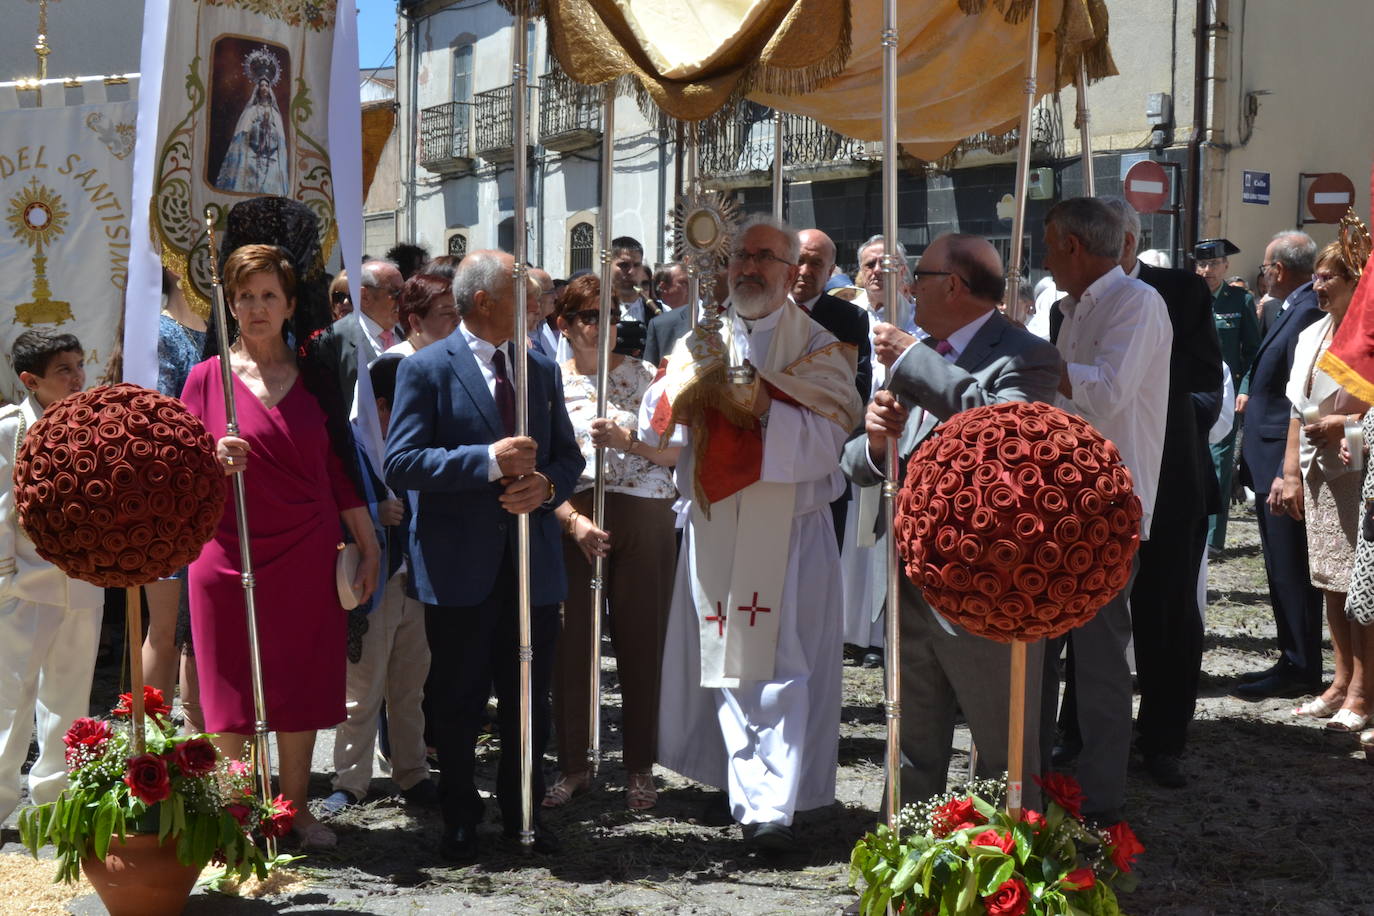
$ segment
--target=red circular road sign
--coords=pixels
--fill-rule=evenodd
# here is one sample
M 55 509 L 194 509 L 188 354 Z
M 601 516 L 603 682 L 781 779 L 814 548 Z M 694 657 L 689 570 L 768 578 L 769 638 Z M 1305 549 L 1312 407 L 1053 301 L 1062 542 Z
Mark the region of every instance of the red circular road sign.
M 1146 214 L 1158 212 L 1168 201 L 1170 188 L 1168 175 L 1162 166 L 1151 160 L 1142 160 L 1131 166 L 1124 179 L 1124 197 L 1139 213 Z
M 1314 221 L 1322 223 L 1338 223 L 1353 204 L 1355 197 L 1354 183 L 1342 173 L 1326 173 L 1316 177 L 1308 187 L 1306 195 L 1307 208 Z

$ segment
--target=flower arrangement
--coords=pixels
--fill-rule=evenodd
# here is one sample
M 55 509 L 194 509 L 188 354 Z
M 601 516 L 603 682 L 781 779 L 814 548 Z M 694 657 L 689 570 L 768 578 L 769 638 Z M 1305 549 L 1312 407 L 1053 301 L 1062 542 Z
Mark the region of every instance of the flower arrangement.
M 1011 402 L 963 410 L 946 422 L 911 457 L 897 503 L 897 543 L 908 576 L 938 613 L 973 634 L 1000 641 L 1052 638 L 1086 622 L 1128 582 L 1132 557 L 1138 548 L 1141 506 L 1116 446 L 1081 419 L 1047 404 Z
M 1132 868 L 1134 858 L 1145 850 L 1124 821 L 1104 829 L 1091 828 L 1081 818 L 1082 790 L 1070 776 L 1054 773 L 1036 779 L 1049 800 L 1044 814 L 1025 809 L 1017 822 L 999 805 L 1005 792 L 1005 780 L 976 780 L 965 789 L 903 808 L 895 831 L 883 824 L 859 841 L 851 857 L 851 886 L 865 882 L 860 908 L 864 916 L 881 916 L 891 903 L 896 912 L 924 916 L 1118 916 L 1117 892 L 1130 892 L 1138 882 Z
M 178 400 L 139 386 L 122 383 L 93 389 L 70 396 L 51 406 L 29 429 L 16 459 L 14 479 L 18 519 L 40 555 L 74 577 L 109 589 L 136 586 L 165 577 L 195 559 L 221 520 L 227 492 L 224 475 L 215 457 L 214 442 L 201 421 Z
M 55 845 L 59 864 L 56 880 L 75 881 L 82 858 L 104 859 L 116 837 L 123 841 L 130 833 L 156 833 L 160 843 L 175 841 L 177 858 L 183 865 L 202 867 L 213 861 L 224 863 L 226 876 L 263 878 L 279 860 L 268 860 L 255 838 L 281 837 L 290 831 L 296 811 L 280 794 L 267 806 L 255 794 L 251 767 L 240 761 L 223 758 L 206 735 L 180 736 L 160 690 L 144 687 L 146 751 L 135 755 L 132 731 L 131 694 L 123 694 L 110 719 L 77 718 L 64 737 L 69 786 L 55 802 L 22 810 L 18 823 L 23 844 L 35 855 L 45 843 Z

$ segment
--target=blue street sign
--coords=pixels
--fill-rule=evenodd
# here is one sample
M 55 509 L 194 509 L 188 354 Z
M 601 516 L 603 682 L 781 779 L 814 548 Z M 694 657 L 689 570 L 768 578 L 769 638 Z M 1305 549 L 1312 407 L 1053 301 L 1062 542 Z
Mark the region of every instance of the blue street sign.
M 1248 203 L 1266 205 L 1270 204 L 1270 172 L 1244 170 L 1243 175 L 1242 198 L 1243 203 Z

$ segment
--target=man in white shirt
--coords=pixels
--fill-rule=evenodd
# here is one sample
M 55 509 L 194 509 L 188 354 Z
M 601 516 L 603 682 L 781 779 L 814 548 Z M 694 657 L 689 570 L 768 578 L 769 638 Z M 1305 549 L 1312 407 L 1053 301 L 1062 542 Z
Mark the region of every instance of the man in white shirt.
M 919 346 L 916 338 L 885 322 L 875 326 L 875 353 L 890 372 L 888 388 L 876 393 L 865 418 L 865 431 L 847 442 L 840 466 L 855 483 L 871 487 L 885 480 L 887 438 L 899 436 L 900 467 L 942 422 L 964 409 L 1009 401 L 1049 401 L 1054 398 L 1060 360 L 1053 346 L 1009 322 L 995 310 L 1004 290 L 1000 257 L 988 241 L 972 235 L 947 234 L 931 242 L 914 274 L 918 324 L 930 334 Z M 904 575 L 901 579 L 902 757 L 902 803 L 917 803 L 945 791 L 957 703 L 967 718 L 980 754 L 978 775 L 993 779 L 1006 771 L 1011 652 L 1009 645 L 974 635 L 942 620 L 920 594 Z M 1024 774 L 1039 772 L 1038 722 L 1043 641 L 1027 645 Z M 884 551 L 872 571 L 881 592 L 886 563 Z
M 1083 417 L 1118 447 L 1142 504 L 1141 539 L 1148 539 L 1163 449 L 1173 328 L 1164 301 L 1153 288 L 1124 274 L 1119 263 L 1125 236 L 1122 216 L 1100 200 L 1076 197 L 1056 204 L 1045 217 L 1046 264 L 1057 287 L 1068 295 L 1058 303 L 1065 317 L 1056 339 L 1062 362 L 1057 406 Z M 1078 696 L 1078 719 L 1084 745 L 1077 772 L 1085 794 L 1084 813 L 1109 825 L 1120 819 L 1131 739 L 1132 685 L 1125 651 L 1132 632 L 1128 601 L 1130 583 L 1089 622 L 1069 634 Z M 1053 731 L 1058 697 L 1057 646 L 1052 643 L 1046 655 L 1042 733 L 1046 746 Z
M 342 396 L 351 405 L 354 401 L 359 363 L 365 367 L 388 349 L 403 339 L 397 328 L 397 305 L 404 281 L 396 264 L 386 260 L 374 259 L 363 262 L 360 271 L 360 308 L 334 322 L 317 343 L 317 353 L 321 361 L 336 371 Z

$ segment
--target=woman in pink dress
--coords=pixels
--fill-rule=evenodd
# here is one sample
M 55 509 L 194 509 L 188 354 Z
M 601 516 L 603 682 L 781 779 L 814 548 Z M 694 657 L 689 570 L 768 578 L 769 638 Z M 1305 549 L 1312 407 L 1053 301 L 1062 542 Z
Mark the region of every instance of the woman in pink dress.
M 303 848 L 331 848 L 337 837 L 307 811 L 307 787 L 316 730 L 333 726 L 345 718 L 346 615 L 339 603 L 335 579 L 336 549 L 345 527 L 359 546 L 363 557 L 354 586 L 365 601 L 375 586 L 380 553 L 367 510 L 330 439 L 325 408 L 310 390 L 282 331 L 295 308 L 296 279 L 285 253 L 274 246 L 248 244 L 232 252 L 224 267 L 226 299 L 240 332 L 229 353 L 241 436 L 227 437 L 221 372 L 217 358 L 193 367 L 181 398 L 217 439 L 217 453 L 227 475 L 244 473 L 268 725 L 277 733 L 281 793 L 296 805 L 295 833 Z M 214 537 L 190 566 L 189 583 L 193 639 L 197 650 L 205 724 L 226 756 L 243 758 L 254 720 L 236 513 L 231 496 Z

